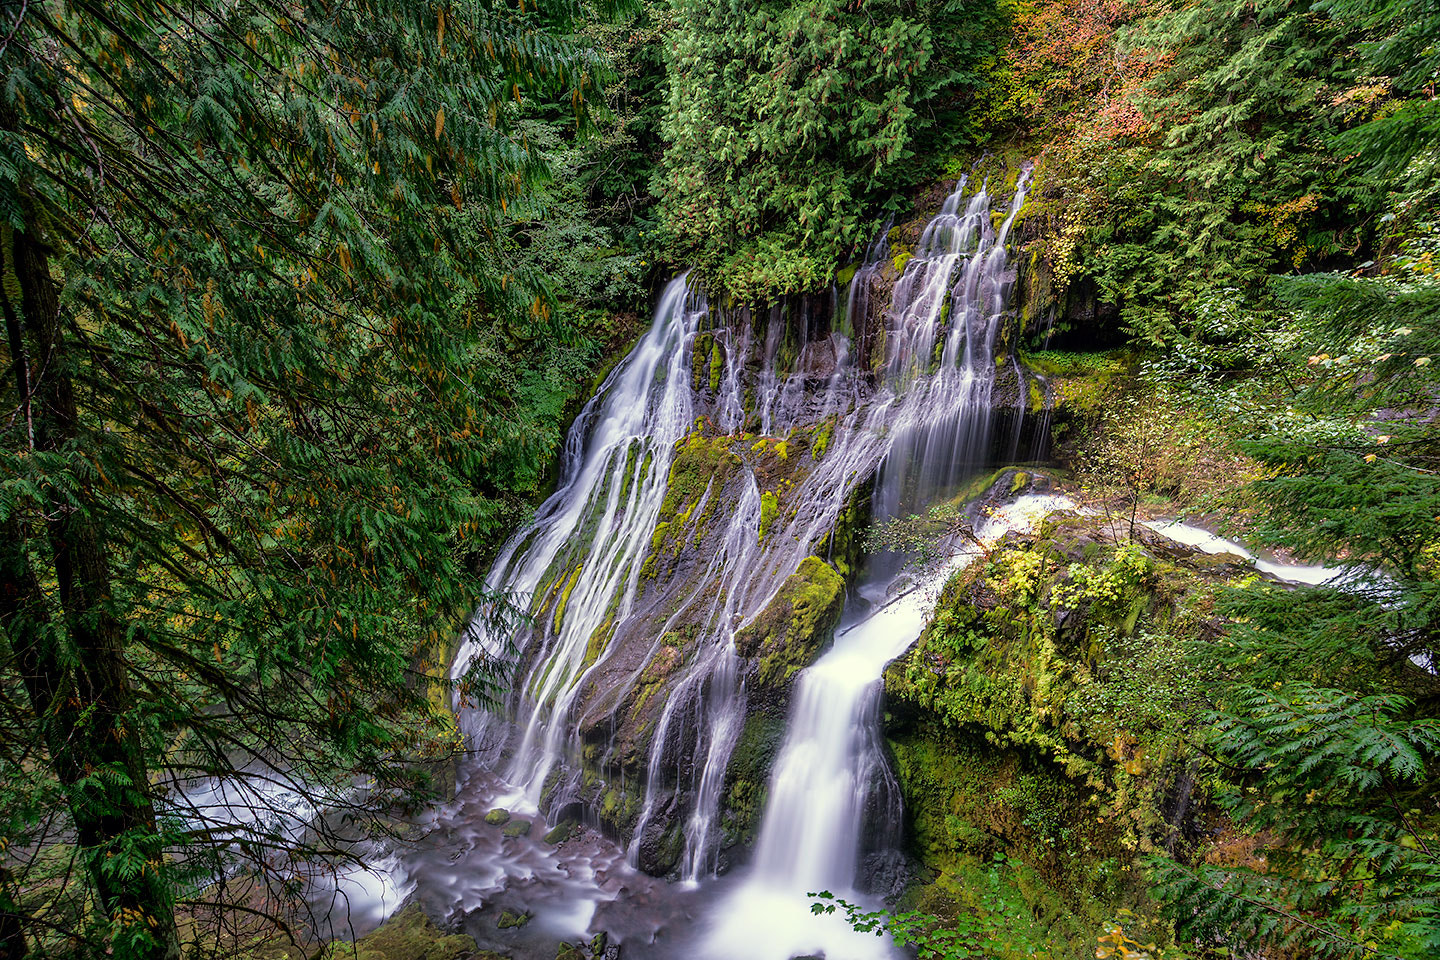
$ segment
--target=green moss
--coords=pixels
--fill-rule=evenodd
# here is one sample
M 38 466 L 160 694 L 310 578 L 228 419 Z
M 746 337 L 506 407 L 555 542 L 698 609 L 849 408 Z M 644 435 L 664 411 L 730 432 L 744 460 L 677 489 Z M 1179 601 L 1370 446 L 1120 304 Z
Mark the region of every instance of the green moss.
M 782 440 L 775 443 L 774 447 L 774 451 L 777 457 L 782 461 L 788 460 L 788 453 L 789 447 L 787 441 Z
M 758 658 L 757 681 L 762 686 L 783 685 L 799 670 L 810 663 L 831 634 L 842 610 L 844 599 L 844 581 L 835 570 L 819 558 L 811 556 L 802 561 L 796 572 L 786 579 L 775 597 L 757 617 L 736 634 L 735 645 L 742 656 Z
M 775 494 L 770 491 L 766 491 L 761 494 L 761 503 L 758 530 L 758 540 L 764 540 L 772 523 L 779 513 L 778 501 Z
M 532 826 L 531 820 L 517 819 L 510 822 L 503 830 L 503 835 L 508 838 L 517 838 L 527 836 L 531 832 Z
M 582 673 L 593 665 L 603 653 L 614 634 L 615 624 L 613 617 L 608 617 L 605 621 L 594 630 L 588 640 L 585 654 L 581 667 Z
M 722 810 L 722 826 L 727 842 L 751 845 L 757 837 L 767 794 L 770 771 L 784 737 L 785 719 L 757 709 L 748 715 L 732 753 L 726 773 L 726 790 Z
M 886 670 L 887 728 L 918 854 L 942 872 L 1001 851 L 1030 863 L 1054 889 L 1067 891 L 1066 909 L 1107 911 L 1135 905 L 1136 890 L 1127 887 L 1142 857 L 1157 850 L 1170 831 L 1161 810 L 1175 770 L 1166 761 L 1183 753 L 1205 699 L 1187 655 L 1208 616 L 1210 597 L 1230 568 L 1190 567 L 1158 560 L 1138 544 L 1116 543 L 1096 517 L 1048 517 L 1035 536 L 1010 536 L 987 557 L 948 581 L 917 647 Z
M 623 505 L 628 503 L 629 497 L 635 478 L 635 467 L 642 444 L 640 440 L 636 439 L 627 444 L 626 459 L 621 490 L 619 496 L 619 503 Z
M 811 454 L 814 460 L 818 461 L 822 459 L 831 441 L 835 424 L 834 418 L 828 418 L 817 428 L 811 447 Z
M 693 388 L 700 389 L 706 381 L 705 369 L 713 343 L 713 337 L 707 333 L 700 333 L 694 339 L 691 349 L 691 379 Z
M 557 845 L 566 841 L 577 828 L 576 821 L 566 820 L 558 824 L 545 834 L 543 842 L 553 845 Z
M 527 912 L 516 913 L 508 910 L 502 912 L 497 922 L 498 929 L 506 929 L 523 927 L 530 921 L 531 915 Z
M 492 825 L 502 825 L 508 822 L 512 815 L 506 810 L 502 808 L 496 808 L 489 811 L 484 818 L 486 823 Z
M 479 950 L 473 937 L 457 934 L 449 935 L 440 930 L 416 904 L 410 904 L 391 918 L 377 930 L 353 943 L 331 943 L 321 955 L 326 960 L 462 960 L 506 960 L 500 954 Z
M 1042 412 L 1048 404 L 1048 399 L 1039 379 L 1030 379 L 1027 385 L 1028 400 L 1027 404 L 1028 412 L 1033 413 Z
M 885 368 L 887 345 L 887 328 L 882 324 L 875 329 L 869 359 L 869 366 L 872 372 L 878 372 Z
M 718 391 L 724 368 L 724 355 L 718 341 L 712 344 L 709 371 L 709 384 L 711 391 Z
M 661 522 L 669 522 L 682 513 L 688 517 L 688 512 L 712 484 L 723 484 L 730 474 L 740 463 L 740 457 L 731 450 L 732 438 L 727 436 L 705 437 L 702 432 L 696 431 L 677 443 L 676 452 L 667 481 L 666 495 L 660 510 Z
M 555 634 L 559 634 L 562 627 L 564 615 L 570 595 L 574 588 L 583 569 L 583 563 L 575 568 L 562 590 L 555 607 L 552 629 Z
M 1058 351 L 1042 351 L 1024 355 L 1021 359 L 1027 368 L 1048 377 L 1066 377 L 1119 374 L 1126 369 L 1128 357 L 1124 353 L 1113 351 L 1082 353 Z

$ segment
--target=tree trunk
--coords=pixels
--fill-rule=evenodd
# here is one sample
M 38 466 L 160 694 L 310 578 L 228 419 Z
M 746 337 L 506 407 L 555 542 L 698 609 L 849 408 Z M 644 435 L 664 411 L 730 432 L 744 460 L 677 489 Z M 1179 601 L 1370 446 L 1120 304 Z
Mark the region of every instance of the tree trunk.
M 56 494 L 45 506 L 45 527 L 53 558 L 68 648 L 55 641 L 55 631 L 39 629 L 44 605 L 22 539 L 4 552 L 4 591 L 21 615 L 18 654 L 26 688 L 46 742 L 55 774 L 66 791 L 78 842 L 85 848 L 98 903 L 109 919 L 112 956 L 129 960 L 177 960 L 179 953 L 172 895 L 157 830 L 140 732 L 136 727 L 124 653 L 125 625 L 112 606 L 109 571 L 95 515 L 93 489 L 83 480 L 73 488 L 74 501 Z M 34 444 L 38 451 L 78 459 L 81 433 L 71 369 L 75 359 L 67 341 L 46 251 L 32 229 L 13 233 L 5 256 L 7 328 L 12 314 L 17 315 L 32 347 L 36 380 L 27 385 L 33 393 Z M 12 302 L 12 278 L 18 281 L 20 303 Z M 25 635 L 26 620 L 38 628 Z M 12 531 L 23 539 L 26 531 L 17 527 Z

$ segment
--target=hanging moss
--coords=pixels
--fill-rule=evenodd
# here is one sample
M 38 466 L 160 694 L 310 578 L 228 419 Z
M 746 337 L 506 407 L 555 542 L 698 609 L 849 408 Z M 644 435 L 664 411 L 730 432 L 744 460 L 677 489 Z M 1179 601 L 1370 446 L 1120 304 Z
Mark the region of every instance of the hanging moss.
M 553 632 L 558 635 L 562 628 L 565 611 L 567 607 L 569 598 L 577 583 L 583 569 L 583 563 L 575 568 L 562 590 L 556 603 L 552 628 Z
M 707 383 L 706 366 L 710 361 L 711 350 L 714 345 L 714 339 L 709 333 L 701 333 L 696 335 L 691 346 L 691 377 L 692 387 L 698 391 Z

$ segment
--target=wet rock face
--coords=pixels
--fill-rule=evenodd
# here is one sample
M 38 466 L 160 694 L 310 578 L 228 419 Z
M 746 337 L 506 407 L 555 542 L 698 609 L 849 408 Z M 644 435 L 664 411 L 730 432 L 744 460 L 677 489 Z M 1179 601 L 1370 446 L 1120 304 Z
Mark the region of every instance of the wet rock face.
M 810 663 L 832 636 L 843 609 L 845 596 L 844 581 L 834 569 L 818 557 L 811 556 L 804 559 L 798 570 L 788 578 L 772 601 L 752 622 L 737 633 L 733 642 L 740 655 L 752 661 L 751 675 L 759 686 L 770 690 L 787 688 L 796 673 Z
M 651 820 L 640 833 L 638 846 L 638 866 L 652 877 L 666 877 L 673 872 L 684 849 L 685 837 L 679 821 L 672 812 Z

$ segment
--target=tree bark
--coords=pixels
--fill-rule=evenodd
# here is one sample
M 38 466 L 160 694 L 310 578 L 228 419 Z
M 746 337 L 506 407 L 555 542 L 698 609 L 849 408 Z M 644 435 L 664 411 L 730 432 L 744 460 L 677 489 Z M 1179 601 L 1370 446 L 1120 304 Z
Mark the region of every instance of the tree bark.
M 88 481 L 73 485 L 69 497 L 56 494 L 45 506 L 46 537 L 52 554 L 68 647 L 54 641 L 55 632 L 39 629 L 21 637 L 21 672 L 56 774 L 66 792 L 78 842 L 86 849 L 97 901 L 109 919 L 112 956 L 129 960 L 177 960 L 179 954 L 173 899 L 157 829 L 140 731 L 136 726 L 125 658 L 125 624 L 114 609 L 104 541 L 96 521 L 97 498 Z M 82 431 L 72 376 L 73 345 L 68 343 L 46 250 L 33 228 L 13 233 L 5 258 L 6 276 L 18 279 L 20 304 L 6 298 L 6 313 L 19 315 L 38 373 L 30 385 L 36 451 L 75 459 L 81 456 Z M 36 615 L 44 608 L 22 539 L 5 559 L 5 591 Z M 124 877 L 114 865 L 133 860 L 143 854 L 143 869 Z

